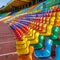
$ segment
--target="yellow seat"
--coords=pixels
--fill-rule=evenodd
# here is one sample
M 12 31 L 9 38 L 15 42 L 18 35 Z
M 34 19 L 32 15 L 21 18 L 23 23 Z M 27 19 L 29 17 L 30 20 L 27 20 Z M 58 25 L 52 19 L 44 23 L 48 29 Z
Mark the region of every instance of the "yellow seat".
M 25 36 L 29 38 L 33 36 L 33 29 L 30 29 L 29 27 L 29 34 L 25 34 Z
M 60 10 L 58 13 L 57 11 L 57 16 L 55 17 L 60 17 Z
M 26 38 L 29 40 L 36 38 L 35 37 L 35 35 L 36 31 L 34 29 L 31 34 L 33 35 L 29 37 Z
M 35 38 L 33 39 L 29 39 L 31 45 L 32 44 L 37 44 L 39 42 L 38 35 L 39 37 L 39 33 L 37 31 L 35 34 Z
M 17 40 L 16 39 L 16 44 L 25 44 L 27 41 L 27 39 L 24 35 L 23 37 L 23 41 Z
M 52 34 L 52 27 L 54 26 L 50 25 L 46 27 L 48 28 L 47 29 L 46 33 L 40 33 L 40 35 L 49 36 Z
M 27 49 L 20 49 L 16 50 L 17 54 L 20 55 L 29 54 L 29 47 L 25 48 Z
M 38 43 L 38 39 L 39 33 L 34 30 L 33 30 L 31 34 L 33 35 L 28 37 L 26 34 L 26 38 L 28 39 L 29 42 L 30 40 L 30 44 L 37 44 Z
M 32 59 L 33 57 L 34 48 L 31 46 L 29 48 L 29 54 L 25 55 L 22 55 L 18 56 L 18 60 L 34 60 Z
M 38 36 L 37 35 L 40 35 L 36 33 L 36 31 L 30 28 L 29 29 L 30 30 L 30 34 L 28 35 L 29 34 L 25 35 L 26 38 L 28 39 L 28 41 L 30 41 L 30 44 L 35 44 L 38 43 Z M 35 36 L 36 35 L 36 36 Z
M 16 44 L 16 49 L 23 49 L 27 48 L 28 45 L 29 47 L 30 43 L 28 40 L 25 44 Z
M 20 55 L 29 54 L 29 50 L 30 40 L 29 43 L 28 43 L 26 48 L 22 49 L 16 49 L 17 54 Z
M 52 17 L 50 20 L 50 24 L 53 25 L 55 24 L 55 17 Z

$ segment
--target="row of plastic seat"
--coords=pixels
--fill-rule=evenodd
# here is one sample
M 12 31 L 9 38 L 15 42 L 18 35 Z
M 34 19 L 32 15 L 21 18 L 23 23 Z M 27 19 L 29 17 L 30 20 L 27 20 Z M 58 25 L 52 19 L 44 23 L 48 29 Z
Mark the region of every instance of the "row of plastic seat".
M 36 18 L 35 19 L 33 15 L 31 15 L 29 16 L 29 19 L 31 18 L 34 18 L 33 21 L 32 20 L 29 20 L 25 18 L 25 20 L 24 19 L 19 21 L 19 20 L 17 20 L 18 21 L 18 23 L 15 23 L 16 22 L 16 20 L 12 22 L 15 23 L 15 24 L 14 24 L 10 26 L 14 31 L 17 34 L 18 33 L 19 34 L 20 33 L 20 35 L 19 36 L 17 35 L 18 38 L 21 39 L 22 36 L 24 40 L 21 42 L 24 43 L 23 45 L 21 44 L 20 40 L 17 40 L 17 44 L 16 45 L 17 45 L 17 48 L 19 46 L 19 49 L 16 50 L 20 50 L 16 52 L 20 52 L 18 54 L 23 54 L 23 53 L 26 53 L 27 54 L 28 51 L 30 50 L 28 49 L 28 45 L 32 43 L 27 41 L 27 39 L 26 39 L 28 37 L 30 39 L 32 39 L 33 37 L 36 37 L 37 35 L 36 36 L 34 36 L 38 32 L 39 32 L 38 35 L 39 36 L 39 33 L 40 35 L 44 35 L 44 36 L 40 36 L 39 39 L 41 39 L 40 43 L 39 44 L 42 43 L 43 46 L 43 41 L 44 41 L 45 32 L 44 34 L 40 34 L 42 31 L 38 31 L 38 29 L 36 30 L 36 28 L 38 27 L 38 28 L 41 28 L 41 30 L 44 30 L 42 29 L 43 26 L 42 27 L 40 26 L 41 27 L 37 26 L 37 23 L 38 23 L 38 25 L 40 24 L 43 23 L 44 27 L 45 25 L 44 25 L 46 22 L 43 23 L 43 19 L 40 19 L 40 16 L 39 16 L 39 19 L 38 16 L 37 17 L 35 16 Z M 36 43 L 36 41 L 38 41 L 38 39 L 35 38 L 35 40 L 36 40 L 35 42 L 33 41 L 34 44 L 33 45 L 35 44 L 35 46 L 34 47 L 35 49 L 39 49 L 34 51 L 36 57 L 41 58 L 42 57 L 43 58 L 44 56 L 47 57 L 51 55 L 51 45 L 49 45 L 49 41 L 51 41 L 52 44 L 52 40 L 50 40 L 50 39 L 53 39 L 53 35 L 52 38 L 49 37 L 49 39 L 47 40 L 47 43 L 48 45 L 46 45 L 46 50 L 49 50 L 50 54 L 47 54 L 45 55 L 46 52 L 45 52 L 45 50 L 43 50 L 44 53 L 40 52 L 40 51 L 42 51 L 42 50 L 39 50 L 40 48 L 38 48 L 38 46 L 42 48 L 41 45 L 40 46 L 34 43 Z M 49 13 L 47 14 L 45 12 L 46 16 L 48 19 L 47 19 L 48 24 L 52 24 L 54 26 L 55 14 L 56 14 L 56 11 L 55 12 L 54 11 L 52 12 L 52 19 L 51 16 L 49 17 Z M 31 31 L 30 35 L 31 34 L 31 36 L 29 35 L 29 36 L 24 35 L 25 33 L 22 32 L 21 29 L 24 30 L 25 29 L 26 30 L 27 29 L 26 27 L 31 27 L 31 28 L 28 28 L 29 31 Z M 23 26 L 26 25 L 24 28 L 21 28 L 21 24 L 25 24 Z M 57 12 L 58 16 L 57 17 L 59 17 L 59 11 Z M 47 27 L 48 25 L 47 24 L 45 28 L 47 28 L 47 30 L 46 31 L 48 30 L 49 31 Z M 23 46 L 23 48 L 25 48 L 25 49 L 21 49 L 21 47 L 20 46 Z M 60 29 L 56 27 L 56 29 L 53 29 L 53 31 L 57 29 Z M 59 23 L 59 20 L 57 24 L 60 26 L 60 25 L 58 24 Z M 43 54 L 43 56 L 41 56 L 40 54 Z M 30 43 L 27 45 L 27 42 Z M 51 22 L 49 23 L 49 19 Z M 28 25 L 26 25 L 26 23 L 28 23 Z M 54 36 L 54 37 L 58 35 L 58 32 L 57 35 Z M 27 45 L 27 48 L 25 48 L 26 46 Z M 42 16 L 42 18 L 45 18 Z M 42 21 L 41 23 L 40 20 Z M 55 33 L 58 31 L 54 32 Z M 23 53 L 21 53 L 22 51 Z M 18 27 L 15 27 L 18 26 Z M 51 34 L 49 35 L 50 36 Z M 49 46 L 50 46 L 50 49 Z M 41 13 L 40 14 L 41 15 Z M 37 15 L 39 15 L 37 14 Z M 19 28 L 20 27 L 20 29 Z M 35 46 L 37 46 L 35 47 Z M 39 53 L 41 53 L 39 54 Z M 43 13 L 42 13 L 43 14 Z M 31 17 L 30 17 L 31 16 Z M 38 19 L 37 18 L 38 18 Z M 53 19 L 54 19 L 54 20 Z M 37 20 L 38 20 L 38 21 Z M 57 21 L 57 20 L 56 20 Z M 31 21 L 32 21 L 32 22 Z M 11 23 L 12 24 L 12 23 Z M 17 24 L 17 25 L 16 24 Z M 16 26 L 15 26 L 16 25 Z M 57 25 L 56 25 L 57 26 Z M 50 26 L 49 26 L 50 27 Z M 34 28 L 33 28 L 34 27 Z M 26 29 L 25 29 L 26 28 Z M 30 30 L 29 30 L 30 29 Z M 32 30 L 33 29 L 33 30 Z M 37 31 L 37 32 L 36 32 Z M 23 35 L 22 35 L 23 34 Z M 32 35 L 33 34 L 33 35 Z M 20 36 L 21 35 L 21 36 Z M 24 36 L 23 36 L 24 35 Z M 48 36 L 48 35 L 47 35 Z M 20 37 L 20 38 L 19 37 Z M 26 38 L 25 38 L 26 37 Z M 30 37 L 30 38 L 29 37 Z M 42 38 L 43 37 L 43 38 Z M 55 39 L 54 39 L 55 40 Z M 20 49 L 21 49 L 21 50 Z M 48 52 L 48 51 L 47 51 Z M 36 53 L 37 52 L 37 53 Z
M 45 45 L 47 47 L 45 48 L 46 50 L 40 50 L 39 49 L 34 51 L 35 56 L 39 58 L 45 58 L 45 57 L 49 57 L 51 55 L 51 49 L 52 47 L 51 46 L 52 46 L 52 40 L 50 40 L 48 39 L 47 41 L 51 41 L 51 43 L 50 43 L 51 45 L 48 44 L 48 42 L 46 43 L 47 45 Z M 54 20 L 52 19 L 51 24 L 54 26 L 54 20 L 56 19 L 54 18 Z M 35 24 L 32 26 L 32 29 L 34 29 L 33 27 L 35 26 Z M 48 30 L 48 35 L 47 36 L 52 34 L 49 34 L 49 30 Z M 38 31 L 36 29 L 37 26 L 36 25 L 35 30 Z M 55 17 L 55 12 L 53 17 Z M 51 28 L 49 25 L 49 29 Z M 44 34 L 40 34 L 45 36 Z M 55 58 L 55 59 L 59 59 L 59 58 Z M 59 12 L 57 13 L 58 15 L 60 14 L 58 14 Z M 59 31 L 59 28 L 58 28 Z M 40 54 L 42 54 L 40 55 Z M 58 16 L 59 17 L 59 16 Z M 57 20 L 56 20 L 57 21 Z M 32 25 L 32 24 L 31 24 Z M 55 26 L 56 26 L 56 25 Z M 47 30 L 46 30 L 47 31 Z M 51 32 L 50 32 L 51 33 Z M 56 32 L 55 33 L 56 33 Z M 57 35 L 56 36 L 57 36 Z M 55 39 L 54 39 L 55 40 Z M 36 42 L 36 41 L 35 42 Z M 49 46 L 50 46 L 50 47 Z M 22 52 L 22 51 L 21 51 Z
M 33 14 L 29 14 L 21 16 L 16 17 L 18 18 L 14 17 L 14 19 L 12 16 L 12 19 L 8 19 L 4 21 L 3 19 L 4 22 L 9 24 L 10 28 L 12 29 L 15 34 L 17 39 L 16 42 L 16 49 L 17 53 L 19 56 L 18 60 L 26 60 L 24 59 L 29 60 L 33 60 L 32 57 L 33 51 L 34 53 L 34 55 L 38 58 L 43 59 L 47 58 L 51 56 L 52 48 L 53 44 L 56 45 L 56 55 L 55 60 L 59 60 L 60 58 L 60 54 L 59 53 L 60 51 L 57 49 L 60 49 L 60 45 L 59 41 L 58 37 L 59 39 L 59 34 L 58 36 L 60 29 L 60 23 L 59 25 L 60 21 L 60 18 L 59 20 L 60 14 L 60 9 L 56 9 L 58 10 L 48 11 L 43 12 L 39 13 L 41 12 Z M 40 49 L 43 48 L 45 45 L 45 49 L 44 50 Z

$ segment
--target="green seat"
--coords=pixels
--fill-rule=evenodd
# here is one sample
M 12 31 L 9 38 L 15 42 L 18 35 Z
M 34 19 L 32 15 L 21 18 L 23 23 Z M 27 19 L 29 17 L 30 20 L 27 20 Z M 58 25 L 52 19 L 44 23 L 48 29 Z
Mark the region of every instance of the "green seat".
M 59 39 L 58 38 L 58 36 L 60 28 L 56 26 L 54 26 L 52 30 L 52 35 L 49 37 L 53 40 Z
M 60 27 L 55 26 L 53 29 L 52 34 L 49 38 L 53 40 L 53 44 L 57 46 L 58 45 L 60 45 L 60 42 L 58 38 L 59 38 Z

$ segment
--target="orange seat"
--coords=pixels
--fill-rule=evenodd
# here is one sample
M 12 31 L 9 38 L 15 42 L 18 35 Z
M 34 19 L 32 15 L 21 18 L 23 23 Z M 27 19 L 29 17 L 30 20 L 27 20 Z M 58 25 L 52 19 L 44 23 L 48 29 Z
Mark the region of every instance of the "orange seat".
M 43 24 L 42 29 L 42 33 L 46 33 L 47 29 L 47 24 Z
M 45 18 L 44 16 L 44 19 L 42 27 L 42 31 L 40 32 L 45 33 L 46 33 L 47 29 L 47 27 L 50 23 L 50 18 L 52 17 L 47 17 Z
M 56 24 L 56 26 L 60 26 L 60 17 L 58 17 L 59 18 L 56 18 L 55 26 Z

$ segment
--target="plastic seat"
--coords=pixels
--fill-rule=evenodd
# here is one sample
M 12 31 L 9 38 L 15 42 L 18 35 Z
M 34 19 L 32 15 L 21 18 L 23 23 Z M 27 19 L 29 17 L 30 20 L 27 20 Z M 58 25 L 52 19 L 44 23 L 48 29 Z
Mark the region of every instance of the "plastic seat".
M 52 60 L 60 60 L 60 46 L 57 46 L 55 51 L 56 55 L 54 59 Z
M 56 26 L 54 26 L 52 30 L 52 35 L 49 37 L 53 40 L 59 39 L 58 38 L 58 36 L 60 28 Z
M 29 54 L 25 55 L 22 55 L 18 56 L 18 60 L 33 60 L 33 55 L 34 49 L 31 45 L 29 48 L 30 53 L 29 51 Z
M 38 40 L 39 38 L 39 42 L 36 44 L 31 45 L 35 48 L 33 49 L 39 49 L 43 47 L 44 40 L 44 36 L 40 36 L 39 34 Z
M 17 54 L 20 55 L 29 54 L 29 51 L 30 41 L 26 42 L 28 43 L 24 43 L 26 44 L 26 48 L 24 47 L 25 48 L 22 47 L 21 49 L 21 46 L 19 48 L 16 43 L 16 47 L 17 45 L 16 50 Z M 20 45 L 22 44 L 18 44 Z
M 45 58 L 50 56 L 51 54 L 51 52 L 53 41 L 50 39 L 46 40 L 45 41 L 45 49 L 43 50 L 36 50 L 34 51 L 34 55 L 38 58 Z
M 26 43 L 22 44 L 16 44 L 16 49 L 23 49 L 27 48 L 27 47 L 30 43 L 28 40 Z

